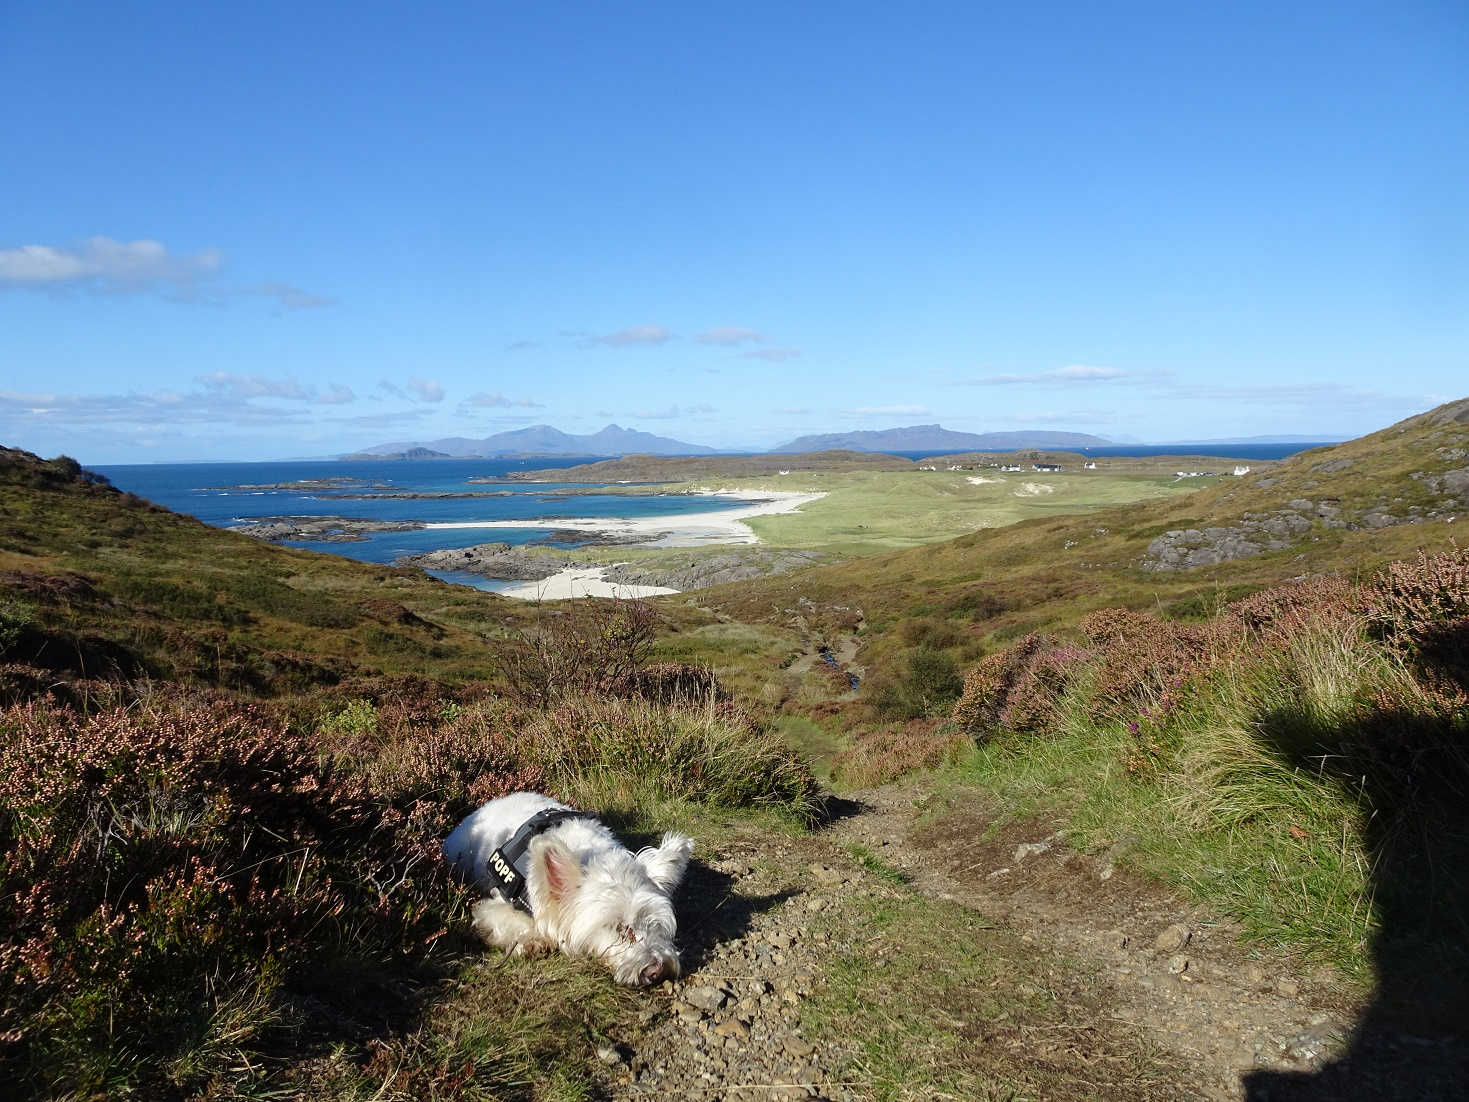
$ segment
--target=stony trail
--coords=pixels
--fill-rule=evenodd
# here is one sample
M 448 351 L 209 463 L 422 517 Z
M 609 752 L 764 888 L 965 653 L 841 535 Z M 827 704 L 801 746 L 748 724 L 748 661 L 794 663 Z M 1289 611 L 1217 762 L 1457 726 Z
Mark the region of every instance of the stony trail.
M 1240 948 L 1233 927 L 1116 868 L 1111 858 L 1074 855 L 1056 833 L 1011 827 L 997 831 L 974 803 L 936 809 L 925 791 L 901 784 L 857 794 L 830 826 L 809 836 L 791 837 L 730 824 L 730 834 L 705 849 L 682 893 L 681 933 L 686 946 L 684 979 L 651 993 L 634 1029 L 598 1049 L 607 1093 L 613 1099 L 912 1098 L 1020 1098 L 1240 1099 L 1242 1075 L 1256 1068 L 1310 1073 L 1343 1045 L 1352 1010 L 1324 971 L 1296 975 L 1285 958 L 1252 957 Z M 975 995 L 923 977 L 928 967 L 947 980 L 960 948 L 996 971 Z M 920 929 L 922 946 L 894 931 Z M 890 925 L 893 913 L 907 914 L 909 926 Z M 874 1021 L 885 1029 L 883 1040 L 868 1035 Z M 961 1094 L 940 1084 L 969 1083 Z

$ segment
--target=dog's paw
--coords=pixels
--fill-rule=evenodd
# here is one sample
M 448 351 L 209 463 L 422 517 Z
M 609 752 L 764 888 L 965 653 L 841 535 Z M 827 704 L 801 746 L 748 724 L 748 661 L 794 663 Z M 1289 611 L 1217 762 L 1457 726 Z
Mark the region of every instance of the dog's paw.
M 519 940 L 511 950 L 510 955 L 530 959 L 538 959 L 552 955 L 556 950 L 555 944 L 547 938 L 541 937 L 527 937 Z

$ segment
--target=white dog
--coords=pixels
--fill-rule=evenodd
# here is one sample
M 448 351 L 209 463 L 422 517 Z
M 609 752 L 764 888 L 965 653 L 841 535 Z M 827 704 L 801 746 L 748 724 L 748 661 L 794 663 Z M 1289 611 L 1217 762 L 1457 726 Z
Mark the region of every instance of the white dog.
M 569 955 L 596 958 L 610 967 L 618 983 L 647 986 L 680 976 L 680 963 L 674 944 L 676 921 L 669 896 L 683 877 L 693 846 L 692 840 L 680 833 L 665 833 L 659 846 L 632 854 L 602 822 L 536 792 L 519 792 L 488 802 L 465 818 L 446 839 L 442 850 L 461 875 L 490 893 L 472 908 L 474 928 L 486 941 L 518 956 L 559 949 Z

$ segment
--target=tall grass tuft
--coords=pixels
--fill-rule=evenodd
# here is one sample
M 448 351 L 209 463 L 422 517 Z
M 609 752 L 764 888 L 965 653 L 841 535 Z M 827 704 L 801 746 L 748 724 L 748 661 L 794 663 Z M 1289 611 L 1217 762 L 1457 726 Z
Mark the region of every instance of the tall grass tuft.
M 818 787 L 808 767 L 775 730 L 758 725 L 740 710 L 711 700 L 701 706 L 665 707 L 639 699 L 582 696 L 569 698 L 545 712 L 534 715 L 520 732 L 519 750 L 545 770 L 550 787 L 583 806 L 594 808 L 656 807 L 670 802 L 687 801 L 723 807 L 769 807 L 807 818 L 815 811 Z

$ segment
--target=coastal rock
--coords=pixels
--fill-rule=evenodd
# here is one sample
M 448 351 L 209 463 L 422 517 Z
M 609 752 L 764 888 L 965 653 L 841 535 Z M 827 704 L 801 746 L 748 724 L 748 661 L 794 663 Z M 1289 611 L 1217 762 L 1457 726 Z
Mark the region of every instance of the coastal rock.
M 370 520 L 332 516 L 262 517 L 252 523 L 233 526 L 227 530 L 269 542 L 295 541 L 312 542 L 352 542 L 365 540 L 368 533 L 422 530 L 426 526 L 423 522 Z
M 817 565 L 827 560 L 828 556 L 813 551 L 785 551 L 760 548 L 740 548 L 710 556 L 690 557 L 685 564 L 665 565 L 620 564 L 611 568 L 606 575 L 608 580 L 618 584 L 665 586 L 683 591 L 773 575 Z
M 446 549 L 408 556 L 396 560 L 396 565 L 417 566 L 423 569 L 469 573 L 496 579 L 523 581 L 539 581 L 550 577 L 568 568 L 592 566 L 596 564 L 569 561 L 546 552 L 497 542 L 462 548 Z

